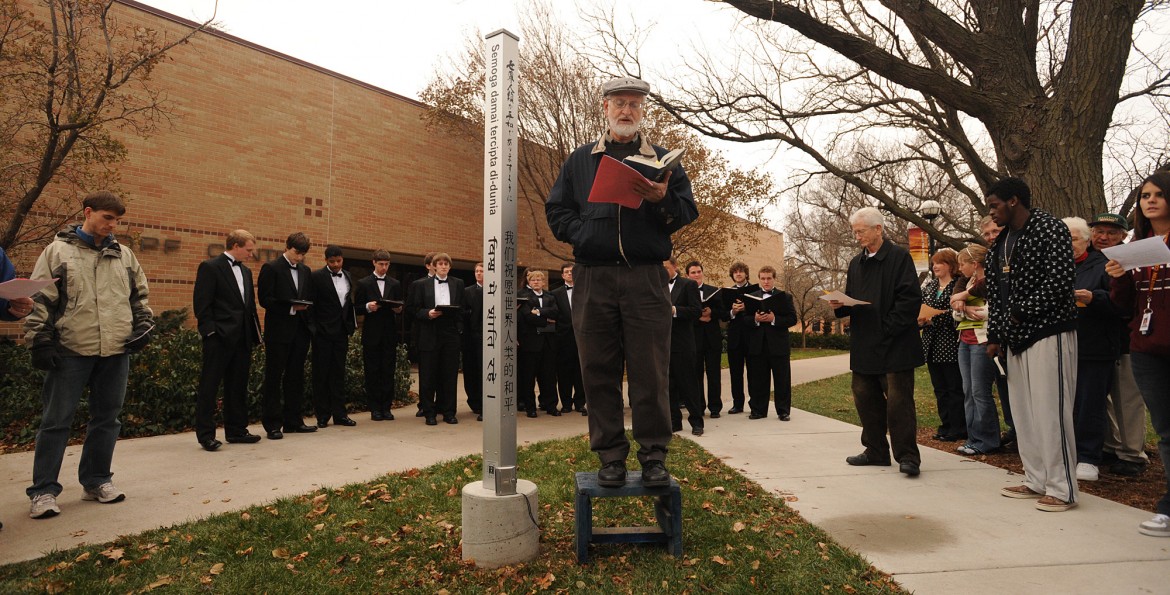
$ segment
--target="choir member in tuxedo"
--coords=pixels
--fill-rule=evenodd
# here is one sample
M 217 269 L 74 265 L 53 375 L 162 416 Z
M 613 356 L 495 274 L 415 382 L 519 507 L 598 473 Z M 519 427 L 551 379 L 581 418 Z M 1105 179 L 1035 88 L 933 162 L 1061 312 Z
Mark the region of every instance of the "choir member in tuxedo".
M 311 270 L 302 262 L 310 247 L 310 240 L 303 232 L 295 232 L 287 238 L 285 251 L 279 257 L 262 265 L 257 283 L 258 300 L 265 309 L 265 372 L 263 386 L 264 395 L 262 420 L 269 439 L 283 439 L 282 427 L 285 432 L 307 433 L 316 431 L 317 427 L 305 424 L 302 415 L 304 392 L 305 361 L 310 347 L 308 304 L 312 302 Z
M 402 314 L 403 306 L 390 304 L 385 301 L 402 302 L 402 289 L 399 281 L 388 275 L 391 254 L 385 250 L 375 250 L 372 260 L 374 270 L 372 274 L 358 281 L 354 300 L 358 312 L 364 315 L 361 339 L 363 355 L 366 394 L 372 421 L 394 420 L 391 406 L 396 386 L 395 377 L 397 365 L 398 325 L 397 314 Z
M 517 328 L 518 351 L 517 376 L 518 407 L 527 411 L 527 417 L 536 417 L 536 401 L 533 384 L 539 384 L 539 407 L 550 415 L 557 416 L 562 415 L 557 407 L 555 322 L 559 317 L 554 297 L 545 290 L 546 276 L 543 271 L 529 270 L 527 274 L 528 287 L 517 295 L 519 314 Z
M 193 305 L 202 342 L 202 369 L 197 391 L 195 428 L 198 442 L 206 451 L 216 451 L 222 444 L 216 437 L 215 414 L 217 395 L 222 382 L 223 388 L 223 412 L 225 437 L 230 442 L 256 442 L 261 438 L 248 432 L 247 389 L 252 349 L 261 342 L 259 321 L 256 310 L 251 271 L 244 263 L 254 257 L 255 237 L 243 229 L 230 232 L 226 238 L 225 251 L 218 256 L 204 261 L 199 265 L 194 286 Z
M 669 386 L 670 412 L 673 431 L 680 431 L 682 427 L 681 407 L 686 407 L 689 421 L 694 436 L 702 436 L 704 432 L 704 408 L 700 397 L 698 382 L 695 376 L 695 324 L 701 314 L 702 308 L 697 283 L 679 274 L 677 259 L 673 257 L 663 262 L 668 278 L 667 286 L 672 306 L 671 348 L 669 366 Z
M 725 310 L 728 314 L 727 337 L 727 352 L 729 365 L 732 406 L 728 411 L 729 414 L 743 413 L 745 401 L 744 378 L 747 353 L 746 329 L 741 318 L 736 317 L 744 311 L 743 294 L 757 291 L 759 286 L 748 282 L 750 272 L 746 264 L 737 261 L 731 265 L 729 273 L 733 282 L 732 286 L 722 291 Z
M 686 275 L 698 285 L 701 303 L 701 314 L 695 326 L 696 360 L 696 379 L 698 387 L 700 403 L 705 403 L 711 418 L 720 418 L 723 406 L 721 395 L 721 363 L 723 348 L 723 338 L 719 322 L 728 320 L 728 313 L 724 306 L 720 288 L 706 284 L 702 264 L 698 261 L 691 261 L 686 268 Z M 706 394 L 704 397 L 704 373 L 706 377 Z
M 561 272 L 564 285 L 550 292 L 553 296 L 558 313 L 555 325 L 557 352 L 557 384 L 563 414 L 574 410 L 586 416 L 587 411 L 575 334 L 572 322 L 573 263 L 567 263 L 561 265 Z
M 462 280 L 448 276 L 452 261 L 446 253 L 437 253 L 431 261 L 436 274 L 414 281 L 409 288 L 406 311 L 418 327 L 419 377 L 420 404 L 428 425 L 437 425 L 436 415 L 443 414 L 445 423 L 456 424 L 456 397 L 461 346 L 462 318 L 464 287 Z
M 483 338 L 483 285 L 484 271 L 483 262 L 476 263 L 474 271 L 475 282 L 464 290 L 465 313 L 467 318 L 464 325 L 462 366 L 465 392 L 468 406 L 477 417 L 477 421 L 482 421 L 482 395 L 483 377 L 482 360 Z
M 311 282 L 315 297 L 314 306 L 310 310 L 312 337 L 312 351 L 314 402 L 318 427 L 326 428 L 331 417 L 336 425 L 348 426 L 357 425 L 346 413 L 345 394 L 346 360 L 349 338 L 356 330 L 356 316 L 354 304 L 354 284 L 349 273 L 343 269 L 344 258 L 340 247 L 331 244 L 325 249 L 326 266 L 312 273 Z
M 417 363 L 420 357 L 419 352 L 419 336 L 420 326 L 415 324 L 412 316 L 407 315 L 404 322 L 408 325 L 410 336 L 410 353 Z M 434 403 L 433 384 L 428 388 L 433 392 L 424 396 L 422 393 L 422 387 L 420 382 L 420 388 L 419 399 L 417 405 L 416 417 L 423 417 L 427 414 L 424 409 L 424 403 Z M 423 264 L 427 273 L 426 275 L 428 280 L 433 278 L 435 274 L 434 266 L 432 261 L 437 252 L 428 252 L 424 255 Z
M 769 405 L 770 381 L 774 390 L 776 411 L 780 420 L 786 421 L 790 420 L 791 400 L 790 343 L 788 328 L 798 322 L 791 295 L 775 287 L 776 271 L 772 266 L 763 266 L 757 273 L 761 288 L 750 295 L 766 299 L 753 304 L 755 310 L 750 317 L 744 316 L 747 329 L 748 355 L 749 360 L 748 371 L 750 419 L 767 418 Z

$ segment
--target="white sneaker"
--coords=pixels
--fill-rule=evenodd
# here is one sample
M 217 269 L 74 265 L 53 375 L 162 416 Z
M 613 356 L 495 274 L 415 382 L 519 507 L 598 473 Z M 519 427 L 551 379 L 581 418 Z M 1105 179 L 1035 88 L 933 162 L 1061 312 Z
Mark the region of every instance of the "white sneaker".
M 1163 514 L 1156 514 L 1152 519 L 1142 522 L 1139 526 L 1139 532 L 1145 535 L 1159 537 L 1170 537 L 1170 516 Z
M 50 518 L 60 514 L 60 509 L 57 504 L 55 496 L 51 494 L 45 493 L 36 496 L 31 499 L 30 512 L 30 517 L 34 519 Z
M 1098 481 L 1099 477 L 1099 471 L 1097 466 L 1095 465 L 1084 463 L 1078 463 L 1076 467 L 1076 477 L 1078 481 Z
M 85 488 L 82 500 L 93 501 L 95 500 L 101 503 L 113 503 L 120 502 L 126 498 L 125 493 L 119 490 L 109 481 L 95 488 Z

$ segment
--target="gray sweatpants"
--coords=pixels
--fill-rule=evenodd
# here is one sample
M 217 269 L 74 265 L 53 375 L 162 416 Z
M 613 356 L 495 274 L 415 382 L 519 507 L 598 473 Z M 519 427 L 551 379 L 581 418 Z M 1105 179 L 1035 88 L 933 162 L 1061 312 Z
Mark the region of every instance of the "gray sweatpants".
M 1025 485 L 1034 491 L 1069 502 L 1075 502 L 1078 488 L 1075 475 L 1076 451 L 1073 427 L 1073 409 L 1077 371 L 1077 339 L 1075 331 L 1068 331 L 1039 340 L 1022 352 L 1009 351 L 1007 373 L 1018 447 L 1026 478 Z
M 1130 361 L 1130 354 L 1122 354 L 1115 365 L 1112 383 L 1107 402 L 1107 409 L 1109 420 L 1109 431 L 1106 435 L 1104 450 L 1113 453 L 1121 460 L 1143 464 L 1148 462 L 1148 457 L 1144 451 L 1146 436 L 1146 408 L 1140 392 L 1135 382 Z

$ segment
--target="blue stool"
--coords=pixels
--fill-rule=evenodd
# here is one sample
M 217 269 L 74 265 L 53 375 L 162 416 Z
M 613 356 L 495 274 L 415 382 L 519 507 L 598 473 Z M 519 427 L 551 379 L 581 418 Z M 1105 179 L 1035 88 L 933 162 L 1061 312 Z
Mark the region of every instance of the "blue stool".
M 576 545 L 578 564 L 585 564 L 589 562 L 588 547 L 590 543 L 661 543 L 666 545 L 669 552 L 676 557 L 682 557 L 682 506 L 681 489 L 675 478 L 671 477 L 669 486 L 649 488 L 642 485 L 640 470 L 628 473 L 626 483 L 623 487 L 609 488 L 599 486 L 596 472 L 579 472 L 575 474 L 575 489 Z M 655 514 L 659 527 L 593 527 L 592 498 L 632 497 L 633 496 L 656 496 Z

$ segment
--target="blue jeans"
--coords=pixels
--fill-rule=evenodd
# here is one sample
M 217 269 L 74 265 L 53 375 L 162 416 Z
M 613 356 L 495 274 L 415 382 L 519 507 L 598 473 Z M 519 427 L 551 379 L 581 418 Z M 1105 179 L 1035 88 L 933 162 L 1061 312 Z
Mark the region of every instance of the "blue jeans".
M 961 341 L 958 346 L 958 360 L 962 377 L 964 396 L 964 409 L 968 436 L 967 445 L 981 452 L 989 452 L 1000 447 L 999 420 L 994 398 L 992 394 L 992 385 L 996 378 L 997 372 L 995 364 L 986 353 L 985 344 L 968 344 Z
M 129 368 L 129 355 L 124 354 L 113 356 L 63 357 L 59 366 L 47 372 L 42 393 L 43 413 L 36 439 L 32 485 L 25 490 L 29 498 L 46 493 L 57 496 L 63 491 L 58 479 L 74 416 L 85 388 L 89 387 L 89 409 L 90 417 L 78 469 L 79 481 L 84 488 L 95 488 L 111 480 L 111 468 L 112 456 L 121 425 L 118 417 L 124 402 Z
M 1159 437 L 1158 446 L 1161 459 L 1166 471 L 1167 485 L 1167 492 L 1156 505 L 1156 513 L 1170 515 L 1170 358 L 1139 352 L 1131 352 L 1131 364 L 1135 380 L 1141 392 L 1151 419 L 1152 425 Z

